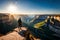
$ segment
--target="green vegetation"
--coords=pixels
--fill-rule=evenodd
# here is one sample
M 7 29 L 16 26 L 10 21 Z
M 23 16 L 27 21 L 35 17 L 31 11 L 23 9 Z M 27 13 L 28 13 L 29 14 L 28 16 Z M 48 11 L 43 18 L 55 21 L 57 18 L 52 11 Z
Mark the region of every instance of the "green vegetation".
M 44 24 L 45 26 L 45 21 L 44 21 L 34 24 L 34 28 L 41 28 Z

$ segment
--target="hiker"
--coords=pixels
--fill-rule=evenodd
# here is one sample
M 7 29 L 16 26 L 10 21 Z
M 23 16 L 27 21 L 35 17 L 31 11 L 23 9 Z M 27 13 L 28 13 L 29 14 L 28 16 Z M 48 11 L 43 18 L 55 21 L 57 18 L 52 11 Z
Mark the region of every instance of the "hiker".
M 21 18 L 19 18 L 18 23 L 19 32 L 21 30 L 22 24 Z

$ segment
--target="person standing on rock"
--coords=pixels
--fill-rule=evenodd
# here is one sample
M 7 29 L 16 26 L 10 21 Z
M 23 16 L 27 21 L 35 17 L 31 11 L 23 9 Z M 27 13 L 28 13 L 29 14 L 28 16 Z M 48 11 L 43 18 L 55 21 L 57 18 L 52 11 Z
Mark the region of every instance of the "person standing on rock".
M 22 24 L 21 18 L 19 18 L 18 23 L 19 32 L 21 30 Z

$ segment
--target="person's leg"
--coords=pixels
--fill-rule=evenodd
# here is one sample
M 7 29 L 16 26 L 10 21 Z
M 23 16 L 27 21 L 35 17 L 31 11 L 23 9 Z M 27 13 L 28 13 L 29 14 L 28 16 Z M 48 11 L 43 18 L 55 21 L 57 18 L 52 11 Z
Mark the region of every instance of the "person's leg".
M 18 27 L 19 31 L 23 30 L 21 29 L 22 25 L 21 22 L 20 24 L 19 22 Z

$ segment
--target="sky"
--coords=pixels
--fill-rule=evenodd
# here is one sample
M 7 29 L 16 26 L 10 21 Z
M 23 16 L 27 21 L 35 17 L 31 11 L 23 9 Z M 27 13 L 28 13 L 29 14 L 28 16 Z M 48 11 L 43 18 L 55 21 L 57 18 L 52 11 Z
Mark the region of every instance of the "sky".
M 0 13 L 10 13 L 10 12 L 18 14 L 60 14 L 60 0 L 0 0 Z M 9 6 L 14 6 L 12 8 Z

